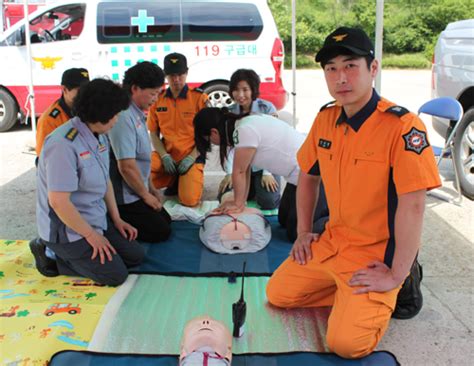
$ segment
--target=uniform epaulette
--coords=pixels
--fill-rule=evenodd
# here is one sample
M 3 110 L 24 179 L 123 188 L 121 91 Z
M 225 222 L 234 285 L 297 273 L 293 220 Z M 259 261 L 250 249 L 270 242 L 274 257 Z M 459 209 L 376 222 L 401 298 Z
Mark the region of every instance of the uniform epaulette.
M 204 93 L 204 90 L 198 87 L 197 87 L 192 90 L 202 93 Z
M 71 141 L 72 141 L 76 138 L 78 134 L 78 130 L 76 128 L 72 128 L 66 133 L 65 138 Z
M 56 118 L 61 112 L 58 108 L 54 108 L 49 115 L 51 117 Z
M 334 100 L 332 101 L 331 101 L 327 103 L 320 108 L 320 112 L 327 108 L 328 107 L 333 105 L 337 102 Z
M 401 117 L 409 113 L 409 110 L 401 106 L 395 105 L 396 106 L 392 106 L 385 110 L 385 112 L 391 113 L 396 115 L 399 117 Z

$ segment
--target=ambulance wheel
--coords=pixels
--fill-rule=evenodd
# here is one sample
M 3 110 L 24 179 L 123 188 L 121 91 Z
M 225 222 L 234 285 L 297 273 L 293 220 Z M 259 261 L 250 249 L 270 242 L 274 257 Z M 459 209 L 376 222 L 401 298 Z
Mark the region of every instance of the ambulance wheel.
M 7 131 L 14 126 L 17 121 L 18 109 L 17 103 L 14 99 L 6 90 L 0 89 L 0 132 L 4 132 Z
M 208 99 L 211 107 L 216 107 L 220 108 L 224 107 L 228 107 L 228 108 L 234 104 L 234 102 L 231 97 L 229 93 L 229 85 L 222 83 L 215 83 L 211 84 L 204 88 L 204 92 L 208 95 Z
M 469 198 L 470 200 L 474 200 L 474 107 L 471 107 L 464 115 L 457 129 L 454 139 L 454 146 L 455 156 L 454 163 L 456 166 L 459 176 L 461 190 L 465 197 Z

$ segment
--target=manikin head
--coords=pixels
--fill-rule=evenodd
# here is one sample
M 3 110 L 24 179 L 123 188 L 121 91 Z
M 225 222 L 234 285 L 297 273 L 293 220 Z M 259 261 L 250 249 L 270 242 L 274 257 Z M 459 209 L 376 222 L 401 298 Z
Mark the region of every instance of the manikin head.
M 214 319 L 207 315 L 204 315 L 190 320 L 185 327 L 181 346 L 180 361 L 193 352 L 204 347 L 210 347 L 215 352 L 229 361 L 231 361 L 232 355 L 232 337 L 230 332 L 226 326 L 221 322 Z

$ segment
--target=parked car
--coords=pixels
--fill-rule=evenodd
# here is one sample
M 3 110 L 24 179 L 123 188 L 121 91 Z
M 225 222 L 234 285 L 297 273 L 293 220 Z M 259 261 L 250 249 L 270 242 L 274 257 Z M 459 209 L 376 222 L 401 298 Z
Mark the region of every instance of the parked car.
M 228 85 L 231 74 L 238 68 L 253 68 L 262 80 L 260 88 L 261 98 L 269 100 L 280 110 L 286 105 L 287 95 L 282 83 L 284 48 L 271 12 L 266 0 L 161 0 L 157 1 L 59 0 L 46 5 L 29 16 L 33 75 L 36 114 L 40 114 L 61 94 L 59 85 L 63 71 L 72 67 L 83 67 L 89 70 L 91 78 L 105 76 L 120 83 L 125 71 L 137 62 L 147 60 L 162 66 L 164 57 L 171 52 L 179 52 L 187 57 L 189 69 L 187 81 L 191 87 L 201 87 L 209 96 L 210 103 L 216 106 L 230 106 L 233 102 L 228 92 Z M 27 52 L 25 44 L 25 21 L 19 21 L 6 31 L 0 38 L 0 132 L 10 129 L 21 116 L 25 115 L 29 80 Z
M 460 184 L 462 193 L 470 199 L 474 201 L 474 78 L 474 18 L 450 23 L 440 35 L 434 51 L 432 70 L 432 97 L 452 97 L 457 99 L 463 107 L 464 114 L 457 129 L 454 141 L 455 159 L 454 163 L 459 173 Z M 455 121 L 448 121 L 433 117 L 433 128 L 447 139 L 454 126 Z

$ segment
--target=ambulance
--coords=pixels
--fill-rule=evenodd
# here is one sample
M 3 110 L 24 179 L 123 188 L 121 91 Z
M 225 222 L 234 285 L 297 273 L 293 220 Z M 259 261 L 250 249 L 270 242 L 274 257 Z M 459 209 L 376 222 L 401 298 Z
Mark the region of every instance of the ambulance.
M 250 68 L 255 70 L 261 78 L 260 97 L 270 101 L 279 109 L 283 109 L 288 97 L 282 82 L 284 48 L 266 0 L 184 0 L 122 1 L 60 0 L 46 5 L 29 15 L 32 67 L 36 114 L 40 115 L 60 94 L 59 84 L 64 70 L 74 67 L 83 67 L 89 70 L 91 78 L 104 77 L 120 82 L 126 70 L 138 62 L 148 60 L 162 67 L 164 57 L 169 53 L 176 52 L 184 54 L 188 60 L 189 71 L 187 80 L 191 87 L 201 87 L 209 96 L 213 106 L 227 106 L 232 104 L 228 89 L 229 78 L 237 68 Z M 15 24 L 0 36 L 0 132 L 9 130 L 18 121 L 24 121 L 27 110 L 29 74 L 25 36 L 25 22 L 21 21 Z

